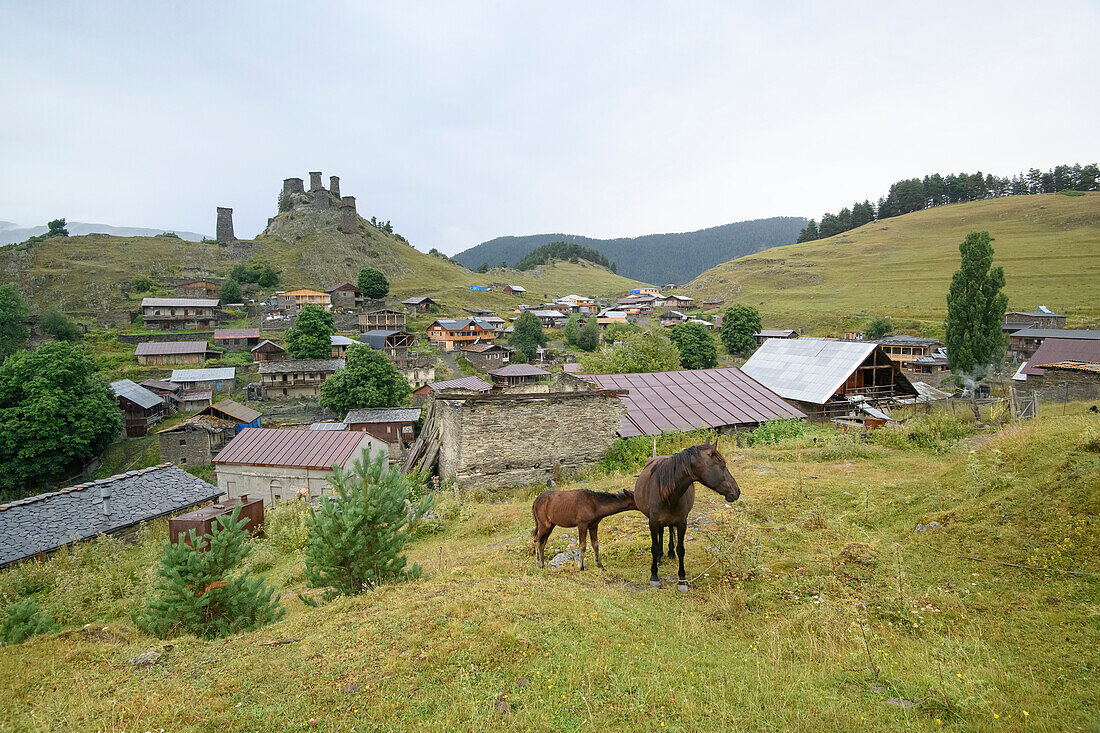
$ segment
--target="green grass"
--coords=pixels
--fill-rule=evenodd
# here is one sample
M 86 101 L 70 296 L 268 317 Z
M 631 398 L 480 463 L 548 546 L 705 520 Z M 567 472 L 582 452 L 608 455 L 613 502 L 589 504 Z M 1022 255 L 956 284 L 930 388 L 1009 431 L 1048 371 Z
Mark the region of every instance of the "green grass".
M 892 316 L 897 330 L 942 337 L 947 292 L 952 275 L 959 265 L 958 245 L 971 230 L 988 230 L 994 239 L 995 264 L 1005 267 L 1010 310 L 1033 310 L 1040 304 L 1067 315 L 1070 328 L 1100 325 L 1100 193 L 1090 192 L 1080 196 L 1045 195 L 1010 197 L 939 207 L 873 223 L 828 239 L 776 248 L 728 262 L 706 271 L 682 289 L 697 299 L 719 298 L 758 306 L 766 328 L 807 328 L 807 333 L 839 335 L 846 331 L 860 330 L 875 316 Z
M 1100 428 L 1082 404 L 1068 417 L 1048 417 L 988 434 L 951 429 L 944 416 L 921 418 L 869 443 L 815 427 L 756 448 L 722 447 L 744 495 L 732 508 L 702 488 L 688 535 L 688 572 L 700 576 L 690 594 L 648 588 L 648 531 L 637 512 L 610 517 L 599 528 L 606 570 L 536 569 L 530 551 L 530 500 L 539 489 L 466 493 L 460 505 L 448 491 L 437 498 L 438 522 L 421 530 L 410 551 L 426 570 L 422 580 L 312 609 L 300 603 L 302 526 L 292 507 L 282 507 L 249 562 L 277 585 L 290 612 L 285 620 L 259 631 L 223 640 L 174 639 L 162 665 L 137 670 L 123 660 L 164 644 L 132 628 L 126 613 L 148 588 L 163 524 L 151 527 L 136 547 L 91 543 L 53 560 L 0 573 L 0 598 L 36 597 L 66 630 L 0 650 L 0 729 L 200 730 L 594 730 L 1071 730 L 1099 725 L 1100 582 L 1053 571 L 1100 573 Z M 578 486 L 616 491 L 634 480 L 629 470 L 594 473 Z M 906 435 L 933 432 L 948 444 L 932 451 Z M 1023 570 L 962 559 L 962 555 L 1036 566 Z M 558 528 L 549 544 L 563 550 L 577 533 Z M 917 521 L 941 521 L 938 531 L 913 534 Z M 888 704 L 889 697 L 915 702 L 910 708 Z M 685 437 L 670 436 L 661 445 L 671 448 Z

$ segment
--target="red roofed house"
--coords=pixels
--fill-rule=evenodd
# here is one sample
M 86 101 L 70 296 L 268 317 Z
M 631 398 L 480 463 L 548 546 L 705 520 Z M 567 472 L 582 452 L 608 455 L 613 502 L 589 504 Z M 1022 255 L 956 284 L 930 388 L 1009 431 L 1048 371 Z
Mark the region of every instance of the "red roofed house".
M 388 456 L 388 445 L 368 433 L 339 430 L 305 430 L 262 428 L 244 428 L 214 458 L 217 486 L 232 499 L 245 495 L 263 497 L 269 507 L 280 501 L 317 498 L 331 493 L 331 486 L 328 481 L 334 465 L 346 470 L 351 469 L 357 460 L 368 461 L 379 452 Z
M 214 343 L 216 347 L 223 348 L 229 351 L 244 351 L 248 350 L 260 343 L 260 333 L 259 328 L 227 328 L 223 329 L 215 329 L 214 336 Z

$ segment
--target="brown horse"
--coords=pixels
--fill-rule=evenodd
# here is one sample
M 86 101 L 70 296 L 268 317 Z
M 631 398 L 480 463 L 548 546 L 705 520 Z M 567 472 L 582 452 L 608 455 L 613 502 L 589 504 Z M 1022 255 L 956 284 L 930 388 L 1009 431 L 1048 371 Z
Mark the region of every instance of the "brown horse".
M 679 556 L 678 588 L 687 593 L 688 585 L 684 565 L 684 535 L 687 525 L 687 518 L 695 499 L 694 483 L 699 482 L 720 494 L 729 502 L 736 501 L 740 495 L 739 486 L 727 469 L 725 461 L 717 449 L 717 441 L 711 446 L 709 437 L 704 445 L 691 446 L 671 456 L 656 456 L 647 462 L 636 482 L 635 497 L 637 509 L 648 517 L 651 536 L 651 586 L 660 588 L 661 584 L 657 571 L 663 548 L 663 529 L 667 526 L 670 530 L 669 557 Z
M 586 533 L 591 537 L 597 567 L 603 568 L 600 558 L 597 531 L 600 520 L 607 516 L 636 508 L 633 491 L 626 491 L 616 494 L 583 490 L 548 490 L 539 495 L 533 503 L 532 512 L 537 526 L 532 533 L 535 539 L 535 554 L 538 567 L 544 567 L 544 550 L 546 542 L 555 526 L 577 527 L 580 546 L 579 569 L 585 570 Z

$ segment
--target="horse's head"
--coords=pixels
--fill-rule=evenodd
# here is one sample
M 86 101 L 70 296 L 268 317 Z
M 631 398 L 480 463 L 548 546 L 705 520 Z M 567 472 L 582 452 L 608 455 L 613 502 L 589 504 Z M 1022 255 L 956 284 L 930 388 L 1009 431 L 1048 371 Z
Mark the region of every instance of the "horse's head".
M 696 480 L 722 495 L 728 501 L 732 502 L 737 500 L 741 494 L 738 484 L 728 470 L 725 460 L 718 450 L 717 441 L 712 445 L 708 437 L 706 444 L 697 446 L 696 458 L 693 462 L 692 468 L 695 474 Z

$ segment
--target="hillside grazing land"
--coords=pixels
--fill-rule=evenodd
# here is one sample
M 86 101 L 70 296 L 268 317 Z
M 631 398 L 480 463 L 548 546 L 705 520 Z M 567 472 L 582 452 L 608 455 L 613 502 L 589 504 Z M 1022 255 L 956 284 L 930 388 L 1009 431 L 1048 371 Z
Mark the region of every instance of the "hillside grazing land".
M 106 235 L 70 236 L 27 245 L 0 247 L 0 282 L 15 282 L 35 308 L 55 307 L 84 321 L 136 310 L 141 295 L 172 295 L 170 287 L 161 287 L 162 292 L 133 293 L 129 286 L 134 278 L 150 277 L 164 284 L 172 278 L 227 277 L 234 264 L 263 260 L 282 271 L 278 289 L 308 288 L 326 290 L 344 282 L 356 282 L 360 269 L 371 266 L 384 272 L 391 281 L 390 298 L 402 299 L 414 295 L 428 295 L 451 308 L 471 306 L 510 310 L 523 300 L 503 293 L 469 291 L 469 286 L 502 281 L 527 287 L 533 305 L 544 299 L 572 293 L 601 297 L 621 294 L 642 284 L 588 263 L 561 262 L 523 272 L 496 269 L 487 274 L 476 274 L 444 258 L 424 253 L 361 220 L 356 235 L 338 231 L 338 215 L 332 210 L 316 211 L 305 208 L 279 214 L 263 235 L 228 245 L 190 242 L 171 237 L 118 237 Z
M 1050 194 L 1010 197 L 938 207 L 872 223 L 827 239 L 774 248 L 708 269 L 681 290 L 692 297 L 746 302 L 759 308 L 766 328 L 805 328 L 807 333 L 837 335 L 862 328 L 872 316 L 892 316 L 899 331 L 941 336 L 951 275 L 959 266 L 958 245 L 970 231 L 988 230 L 994 239 L 995 264 L 1005 267 L 1010 310 L 1034 310 L 1039 304 L 1068 315 L 1069 327 L 1095 327 L 1100 321 L 1100 192 L 1076 195 Z
M 606 519 L 599 529 L 606 571 L 535 567 L 530 548 L 530 501 L 541 487 L 489 495 L 469 486 L 458 503 L 449 489 L 437 495 L 437 519 L 419 531 L 410 554 L 424 566 L 423 579 L 310 609 L 296 595 L 304 592 L 302 508 L 290 503 L 269 514 L 266 537 L 257 540 L 249 564 L 276 585 L 289 612 L 284 620 L 260 630 L 210 642 L 195 637 L 155 640 L 134 628 L 128 615 L 149 589 L 165 527 L 155 524 L 135 547 L 104 539 L 43 562 L 0 572 L 0 598 L 33 597 L 62 623 L 62 631 L 0 649 L 0 728 L 7 730 L 413 730 L 927 731 L 1091 730 L 1100 722 L 1100 424 L 1084 405 L 1071 405 L 1068 418 L 1042 407 L 1040 420 L 975 435 L 972 427 L 941 414 L 879 431 L 867 442 L 821 428 L 752 449 L 721 443 L 744 494 L 733 507 L 701 488 L 686 542 L 688 573 L 698 577 L 691 592 L 648 588 L 649 536 L 642 515 L 632 512 Z M 616 490 L 627 487 L 651 448 L 644 439 L 616 453 L 618 468 L 590 474 L 577 487 Z M 547 557 L 575 542 L 576 531 L 558 528 L 551 539 Z M 125 660 L 152 649 L 164 655 L 159 664 L 136 668 Z M 702 438 L 682 435 L 661 439 L 665 453 Z

